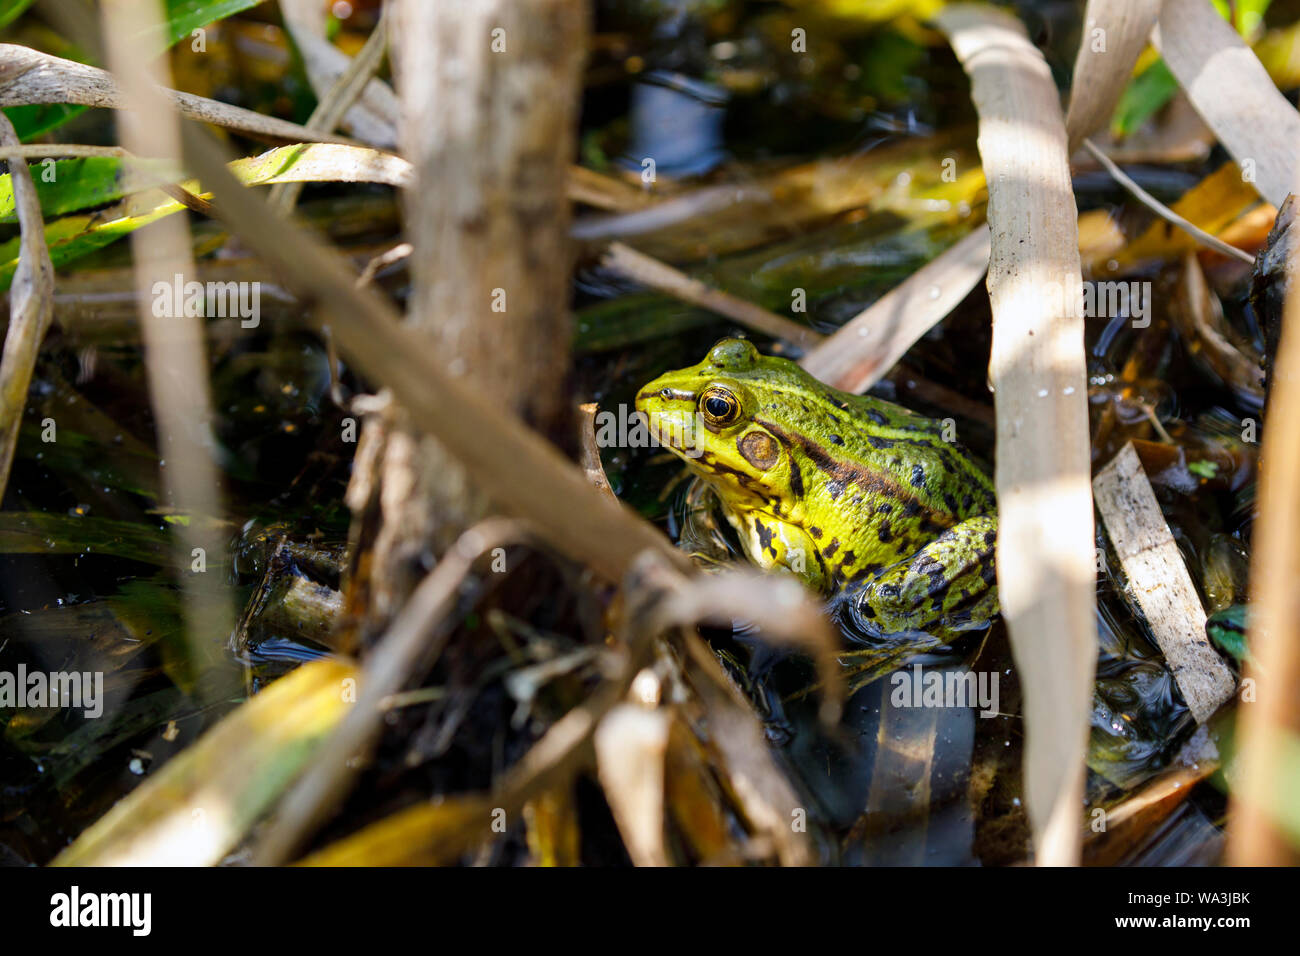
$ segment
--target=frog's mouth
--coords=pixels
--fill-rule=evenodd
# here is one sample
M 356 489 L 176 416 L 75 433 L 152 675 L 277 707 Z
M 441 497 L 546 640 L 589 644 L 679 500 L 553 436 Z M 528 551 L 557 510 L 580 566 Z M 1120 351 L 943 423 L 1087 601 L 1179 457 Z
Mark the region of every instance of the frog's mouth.
M 699 459 L 705 452 L 704 442 L 699 438 L 703 427 L 694 411 L 662 411 L 638 409 L 638 413 L 645 422 L 650 434 L 658 444 L 690 462 Z

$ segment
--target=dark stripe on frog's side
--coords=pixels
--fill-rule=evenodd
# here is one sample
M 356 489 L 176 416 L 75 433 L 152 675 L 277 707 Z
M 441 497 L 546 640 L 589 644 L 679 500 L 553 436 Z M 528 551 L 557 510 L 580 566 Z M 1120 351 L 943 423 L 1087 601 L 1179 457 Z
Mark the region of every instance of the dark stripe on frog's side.
M 832 455 L 820 445 L 802 436 L 792 434 L 770 421 L 755 419 L 755 423 L 768 431 L 791 452 L 796 444 L 813 464 L 838 484 L 855 483 L 875 500 L 886 498 L 908 502 L 908 512 L 916 505 L 916 514 L 923 514 L 935 528 L 946 529 L 956 522 L 957 516 L 931 510 L 917 493 L 880 472 L 873 472 Z
M 842 442 L 848 434 L 837 427 L 841 424 L 839 417 L 826 409 L 826 403 L 840 410 L 853 412 L 871 421 L 870 435 L 865 437 L 863 444 L 875 450 L 883 450 L 884 446 L 879 439 L 930 449 L 940 457 L 946 475 L 962 477 L 963 486 L 977 493 L 978 499 L 962 509 L 965 517 L 976 514 L 992 514 L 996 506 L 993 484 L 986 472 L 958 449 L 954 443 L 944 440 L 936 431 L 939 423 L 911 413 L 902 407 L 867 396 L 841 395 L 830 389 L 821 394 L 821 389 L 810 390 L 799 387 L 781 387 L 769 383 L 769 387 L 803 401 L 811 395 L 827 423 L 826 431 L 833 431 Z
M 798 482 L 798 498 L 802 498 L 802 475 L 795 464 L 798 456 L 794 454 L 796 445 L 822 472 L 830 476 L 826 487 L 838 487 L 840 492 L 850 482 L 856 483 L 873 498 L 907 499 L 902 514 L 916 521 L 905 529 L 892 526 L 888 518 L 881 518 L 875 536 L 880 544 L 863 553 L 863 568 L 856 567 L 857 555 L 851 550 L 845 552 L 838 563 L 832 561 L 841 543 L 836 538 L 831 545 L 819 545 L 816 550 L 819 560 L 836 587 L 861 578 L 871 570 L 890 564 L 913 553 L 927 540 L 941 533 L 958 520 L 956 516 L 930 509 L 918 496 L 918 492 L 891 479 L 887 473 L 876 473 L 849 463 L 834 460 L 823 447 L 805 437 L 792 434 L 771 422 L 755 418 L 754 423 L 767 430 L 785 449 L 792 466 L 792 492 Z M 820 539 L 821 534 L 813 534 L 814 540 Z
M 802 475 L 797 459 L 792 455 L 788 457 L 789 465 L 789 482 L 792 493 L 796 500 L 800 500 L 804 498 L 805 490 Z M 787 442 L 787 452 L 790 450 Z

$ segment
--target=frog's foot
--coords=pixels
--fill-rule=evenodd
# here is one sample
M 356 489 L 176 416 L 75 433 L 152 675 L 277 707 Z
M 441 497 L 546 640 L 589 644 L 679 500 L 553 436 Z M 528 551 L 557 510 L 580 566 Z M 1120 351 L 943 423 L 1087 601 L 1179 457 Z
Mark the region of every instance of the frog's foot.
M 910 631 L 925 631 L 947 640 L 957 632 L 986 626 L 998 612 L 994 558 L 997 521 L 993 516 L 977 516 L 957 524 L 910 557 L 884 570 L 864 586 L 858 598 L 858 613 L 872 629 L 888 634 Z

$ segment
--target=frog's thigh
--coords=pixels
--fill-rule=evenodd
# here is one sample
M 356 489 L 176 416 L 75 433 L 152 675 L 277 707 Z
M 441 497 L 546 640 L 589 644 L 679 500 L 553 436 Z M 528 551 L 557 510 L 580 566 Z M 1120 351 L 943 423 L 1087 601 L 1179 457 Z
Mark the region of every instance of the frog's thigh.
M 997 521 L 993 516 L 977 516 L 955 525 L 909 558 L 887 569 L 863 589 L 861 612 L 888 633 L 907 630 L 922 630 L 935 626 L 958 626 L 968 623 L 978 624 L 990 620 L 997 612 L 994 554 Z
M 825 567 L 813 540 L 801 527 L 764 515 L 749 512 L 738 529 L 746 538 L 746 546 L 751 559 L 762 568 L 784 568 L 799 577 L 809 586 L 817 590 L 823 590 L 827 580 Z

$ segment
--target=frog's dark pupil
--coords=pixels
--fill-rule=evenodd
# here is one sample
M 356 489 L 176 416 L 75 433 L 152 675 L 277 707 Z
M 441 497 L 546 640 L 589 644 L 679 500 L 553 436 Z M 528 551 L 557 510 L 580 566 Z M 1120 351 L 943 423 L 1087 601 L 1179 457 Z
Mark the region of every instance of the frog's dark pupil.
M 727 417 L 731 409 L 731 403 L 725 399 L 717 397 L 710 397 L 706 399 L 706 410 L 712 417 L 720 419 Z

